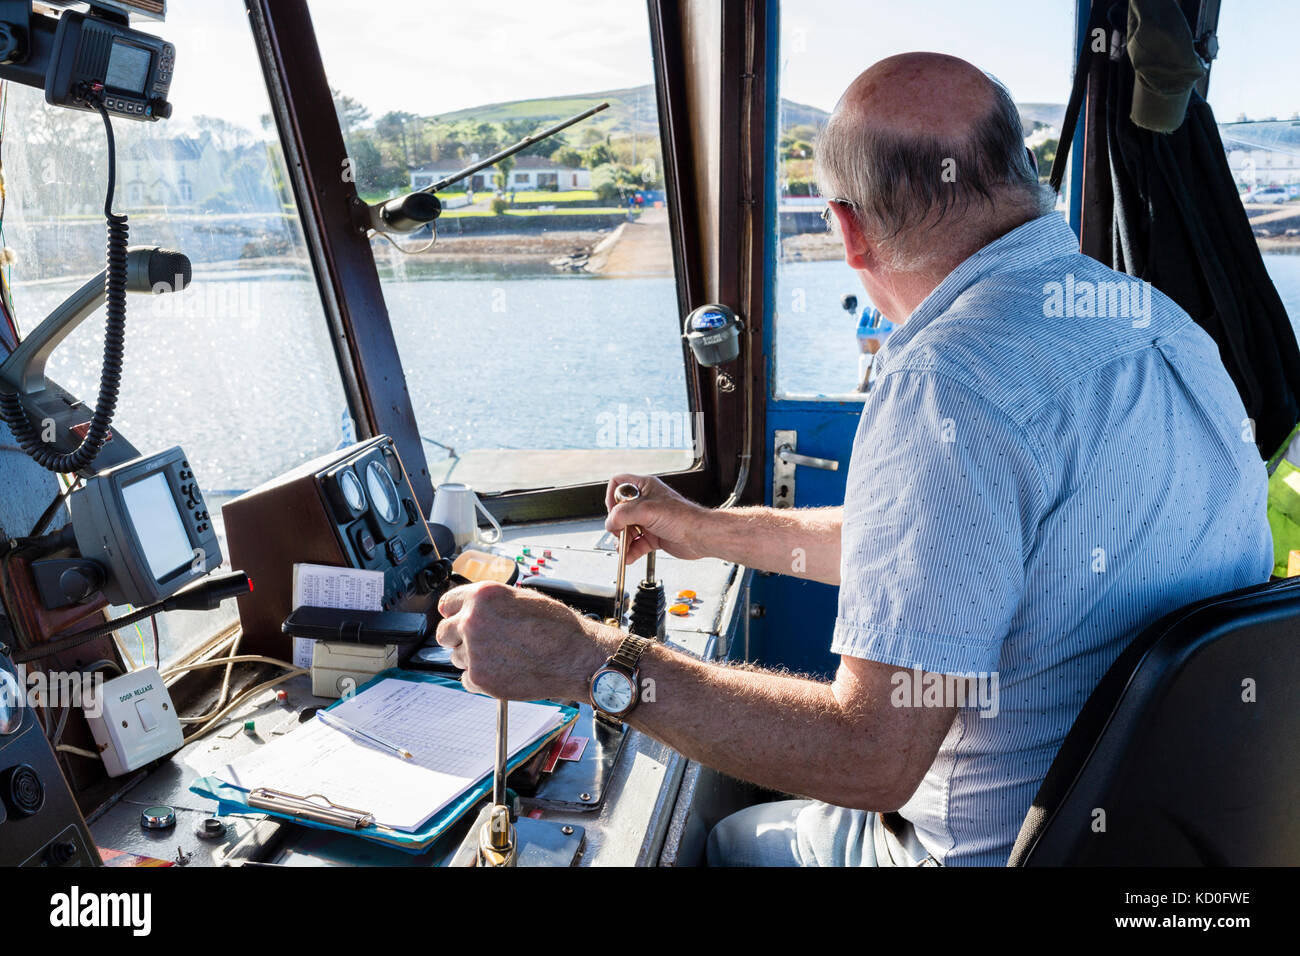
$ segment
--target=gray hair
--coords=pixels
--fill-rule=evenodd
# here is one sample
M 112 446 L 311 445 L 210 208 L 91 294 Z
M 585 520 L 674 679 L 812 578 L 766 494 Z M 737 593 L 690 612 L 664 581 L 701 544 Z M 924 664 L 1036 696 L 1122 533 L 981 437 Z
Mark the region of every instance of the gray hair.
M 1052 210 L 1055 198 L 1049 187 L 1040 184 L 1026 150 L 1019 113 L 1007 88 L 990 76 L 995 89 L 993 108 L 973 125 L 970 136 L 947 138 L 935 135 L 906 135 L 876 129 L 849 111 L 836 110 L 819 135 L 815 149 L 816 178 L 823 195 L 851 201 L 860 226 L 878 243 L 890 266 L 897 269 L 922 269 L 955 252 L 952 243 L 936 243 L 925 234 L 945 222 L 956 232 L 944 233 L 975 248 L 960 250 L 963 258 L 997 236 L 988 232 L 1012 213 L 1033 219 Z M 978 221 L 968 218 L 972 208 L 984 205 L 995 215 Z

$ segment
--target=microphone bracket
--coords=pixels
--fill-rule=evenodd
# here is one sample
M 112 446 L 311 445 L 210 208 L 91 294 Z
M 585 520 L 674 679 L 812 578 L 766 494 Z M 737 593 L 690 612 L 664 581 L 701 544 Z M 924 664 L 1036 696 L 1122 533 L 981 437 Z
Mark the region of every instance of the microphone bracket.
M 80 324 L 104 304 L 106 296 L 106 271 L 101 271 L 55 308 L 38 327 L 24 337 L 18 346 L 0 366 L 0 390 L 14 390 L 22 397 L 39 392 L 46 388 L 45 367 L 50 355 Z M 127 267 L 127 292 L 159 294 L 178 290 L 188 285 L 192 277 L 191 261 L 183 253 L 151 247 L 137 246 L 128 250 Z
M 106 271 L 99 272 L 53 310 L 0 365 L 0 392 L 13 392 L 41 437 L 54 453 L 69 453 L 81 444 L 95 410 L 46 377 L 46 363 L 56 348 L 87 318 L 103 305 L 106 299 Z M 138 245 L 127 251 L 127 292 L 161 294 L 186 288 L 192 277 L 191 261 L 183 253 Z M 115 429 L 94 461 L 97 468 L 106 468 L 137 458 L 141 453 Z M 95 473 L 89 468 L 82 470 L 83 475 Z

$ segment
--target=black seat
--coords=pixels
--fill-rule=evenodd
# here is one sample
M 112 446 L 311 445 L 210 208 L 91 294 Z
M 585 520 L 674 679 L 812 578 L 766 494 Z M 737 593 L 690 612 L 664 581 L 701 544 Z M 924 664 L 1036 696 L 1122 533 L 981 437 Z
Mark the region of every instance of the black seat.
M 1218 866 L 1295 865 L 1300 862 L 1300 578 L 1235 591 L 1182 608 L 1147 628 L 1115 661 L 1082 709 L 1036 795 L 1010 856 L 1009 865 L 1205 865 Z

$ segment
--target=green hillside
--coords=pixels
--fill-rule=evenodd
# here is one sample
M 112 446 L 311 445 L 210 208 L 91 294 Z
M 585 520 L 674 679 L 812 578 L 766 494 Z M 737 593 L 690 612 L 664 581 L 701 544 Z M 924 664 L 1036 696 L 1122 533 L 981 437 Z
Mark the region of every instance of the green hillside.
M 656 131 L 658 121 L 656 101 L 652 85 L 550 98 L 541 98 L 486 104 L 430 117 L 441 122 L 472 120 L 483 122 L 502 122 L 534 119 L 540 126 L 547 121 L 557 121 L 606 101 L 611 104 L 608 110 L 585 121 L 584 126 L 594 127 L 604 134 L 648 134 Z M 829 114 L 818 107 L 782 99 L 780 123 L 785 128 L 802 125 L 820 128 Z M 1035 121 L 1051 126 L 1059 126 L 1064 110 L 1064 104 L 1036 103 L 1019 103 L 1018 107 L 1027 130 L 1032 129 Z
M 638 135 L 656 132 L 658 123 L 657 104 L 653 87 L 648 84 L 644 86 L 552 98 L 543 98 L 486 104 L 430 117 L 441 122 L 472 120 L 483 122 L 504 122 L 524 119 L 535 120 L 541 125 L 547 121 L 557 121 L 604 102 L 610 102 L 609 109 L 585 121 L 584 126 L 592 126 L 607 134 L 626 134 L 635 131 Z M 781 106 L 783 124 L 820 126 L 828 115 L 825 110 L 783 99 Z
M 650 85 L 640 87 L 579 94 L 562 97 L 532 99 L 482 105 L 429 117 L 440 122 L 449 123 L 464 120 L 502 123 L 521 120 L 536 120 L 539 126 L 548 121 L 558 121 L 604 102 L 609 102 L 609 109 L 585 121 L 583 127 L 595 127 L 605 134 L 648 133 L 658 128 L 657 105 L 653 89 Z
M 784 129 L 805 124 L 819 130 L 829 116 L 827 111 L 811 106 L 783 99 L 781 104 L 780 124 Z
M 1035 123 L 1059 129 L 1062 123 L 1066 106 L 1062 104 L 1026 102 L 1016 104 L 1021 115 L 1022 125 L 1027 132 L 1032 131 Z

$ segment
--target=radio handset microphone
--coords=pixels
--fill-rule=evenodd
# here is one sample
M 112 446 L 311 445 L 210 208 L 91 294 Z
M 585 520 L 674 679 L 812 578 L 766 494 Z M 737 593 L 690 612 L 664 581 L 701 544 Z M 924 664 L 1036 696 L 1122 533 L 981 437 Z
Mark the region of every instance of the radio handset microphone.
M 36 435 L 38 448 L 51 457 L 50 448 L 63 449 L 77 445 L 75 429 L 83 426 L 86 409 L 78 404 L 70 405 L 64 392 L 45 378 L 46 362 L 57 347 L 86 319 L 105 303 L 108 293 L 109 269 L 105 269 L 78 289 L 51 312 L 39 326 L 23 338 L 16 350 L 0 366 L 0 409 L 17 436 L 25 423 L 54 421 L 55 441 L 47 444 Z M 125 292 L 159 294 L 186 289 L 192 278 L 191 260 L 179 251 L 139 246 L 126 249 L 122 287 Z M 138 452 L 116 432 L 109 446 L 114 453 L 100 465 L 116 464 L 138 456 Z M 106 341 L 106 371 L 113 357 Z M 69 470 L 89 470 L 93 457 L 81 468 Z M 115 361 L 120 375 L 120 353 Z

